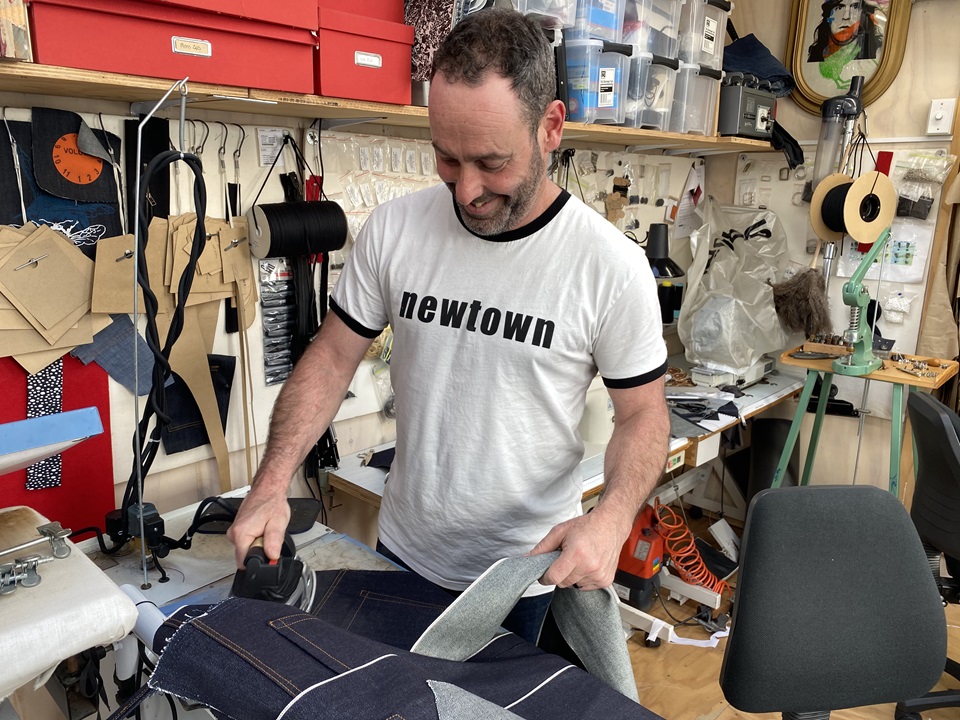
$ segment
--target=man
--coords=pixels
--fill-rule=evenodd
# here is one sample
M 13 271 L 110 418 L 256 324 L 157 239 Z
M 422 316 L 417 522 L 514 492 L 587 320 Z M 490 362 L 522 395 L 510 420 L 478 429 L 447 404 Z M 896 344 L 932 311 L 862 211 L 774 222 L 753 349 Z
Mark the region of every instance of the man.
M 553 52 L 539 27 L 514 11 L 484 10 L 459 23 L 435 54 L 429 113 L 439 175 L 446 184 L 380 206 L 369 219 L 334 290 L 331 313 L 277 399 L 264 460 L 230 533 L 240 564 L 250 543 L 262 534 L 268 556 L 276 558 L 288 515 L 285 498 L 290 479 L 310 446 L 331 421 L 367 346 L 389 322 L 394 332 L 391 371 L 397 409 L 397 451 L 379 514 L 379 549 L 441 587 L 460 592 L 500 557 L 562 549 L 562 554 L 504 624 L 534 641 L 549 603 L 551 585 L 591 589 L 608 586 L 637 511 L 664 469 L 669 428 L 662 383 L 666 361 L 654 281 L 643 253 L 605 220 L 545 177 L 546 159 L 561 143 L 565 106 L 554 98 Z M 591 513 L 580 517 L 582 443 L 577 433 L 587 389 L 598 368 L 608 387 L 616 414 L 615 430 L 605 455 L 605 495 Z

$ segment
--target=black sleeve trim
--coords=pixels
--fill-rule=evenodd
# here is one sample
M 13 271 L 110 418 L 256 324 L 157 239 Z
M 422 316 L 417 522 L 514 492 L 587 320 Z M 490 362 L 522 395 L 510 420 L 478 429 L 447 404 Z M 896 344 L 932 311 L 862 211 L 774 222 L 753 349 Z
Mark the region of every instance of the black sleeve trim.
M 659 367 L 641 375 L 629 378 L 619 379 L 615 379 L 603 378 L 603 382 L 606 387 L 616 389 L 627 389 L 641 386 L 658 379 L 667 373 L 667 360 Z
M 330 301 L 330 308 L 352 331 L 361 336 L 367 338 L 374 339 L 378 337 L 383 329 L 377 330 L 368 328 L 358 322 L 348 314 L 331 298 Z

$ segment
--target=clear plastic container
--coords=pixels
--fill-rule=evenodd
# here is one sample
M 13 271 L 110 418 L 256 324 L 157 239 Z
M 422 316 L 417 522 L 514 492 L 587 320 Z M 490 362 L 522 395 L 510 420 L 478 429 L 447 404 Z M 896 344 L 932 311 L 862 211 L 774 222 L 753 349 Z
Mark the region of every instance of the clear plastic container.
M 687 63 L 695 63 L 718 70 L 722 70 L 722 62 L 727 20 L 729 13 L 733 6 L 728 0 L 687 0 L 683 7 L 680 24 L 679 61 Z
M 523 14 L 533 16 L 539 20 L 544 27 L 556 29 L 573 27 L 576 19 L 577 7 L 577 0 L 513 0 L 514 7 Z
M 723 75 L 722 71 L 700 65 L 680 62 L 669 126 L 670 131 L 682 133 L 705 135 L 713 135 L 716 121 L 716 108 L 720 85 Z
M 619 43 L 622 38 L 624 14 L 626 0 L 578 0 L 576 18 L 573 28 L 567 32 L 567 37 L 574 39 L 596 39 Z
M 685 0 L 627 0 L 625 10 L 622 42 L 634 45 L 638 52 L 647 52 L 669 58 L 677 58 L 679 43 L 680 16 Z
M 629 78 L 630 64 L 630 57 L 617 52 L 603 51 L 600 56 L 598 75 L 597 106 L 597 112 L 594 122 L 600 124 L 623 124 L 625 119 L 627 82 Z
M 598 88 L 600 61 L 603 47 L 602 40 L 580 39 L 567 39 L 565 43 L 566 47 L 566 58 L 569 120 L 577 122 L 592 123 L 596 119 L 598 107 Z
M 624 125 L 634 127 L 668 131 L 679 64 L 675 59 L 658 56 L 645 52 L 635 53 L 631 59 Z

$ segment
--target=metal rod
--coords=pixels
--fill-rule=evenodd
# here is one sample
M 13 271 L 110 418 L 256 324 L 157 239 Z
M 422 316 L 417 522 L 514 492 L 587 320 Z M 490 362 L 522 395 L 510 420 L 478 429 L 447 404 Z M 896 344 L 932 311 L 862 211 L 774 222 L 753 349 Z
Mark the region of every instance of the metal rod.
M 179 151 L 183 153 L 185 116 L 188 76 L 172 85 L 155 105 L 140 121 L 137 131 L 135 198 L 136 213 L 134 227 L 134 255 L 135 265 L 133 281 L 133 323 L 135 330 L 138 326 L 139 312 L 137 274 L 139 267 L 140 227 L 139 217 L 140 197 L 140 181 L 142 170 L 142 132 L 145 125 L 161 107 L 175 89 L 180 89 L 180 119 L 179 128 L 180 146 Z M 140 417 L 139 398 L 138 344 L 134 342 L 134 408 L 135 430 L 134 445 L 136 474 L 138 490 L 137 505 L 138 509 L 141 552 L 141 563 L 143 575 L 142 589 L 147 589 L 151 587 L 148 577 L 146 546 L 144 541 L 143 503 L 142 448 L 141 448 L 139 422 Z

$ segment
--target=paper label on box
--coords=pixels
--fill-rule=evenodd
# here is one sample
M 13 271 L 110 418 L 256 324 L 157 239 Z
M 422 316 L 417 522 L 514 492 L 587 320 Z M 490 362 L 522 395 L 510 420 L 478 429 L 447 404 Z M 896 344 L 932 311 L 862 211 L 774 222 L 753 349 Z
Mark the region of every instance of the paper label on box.
M 383 64 L 382 56 L 378 54 L 359 51 L 355 51 L 355 64 L 362 67 L 381 68 Z
M 718 23 L 714 18 L 706 17 L 704 24 L 702 43 L 701 47 L 703 52 L 711 56 L 715 54 L 717 37 Z
M 599 71 L 598 107 L 603 108 L 612 108 L 615 104 L 615 94 L 614 90 L 615 84 L 616 68 L 612 67 L 605 68 L 601 67 Z
M 208 41 L 197 39 L 173 36 L 171 38 L 173 53 L 201 57 L 212 57 L 212 44 Z

